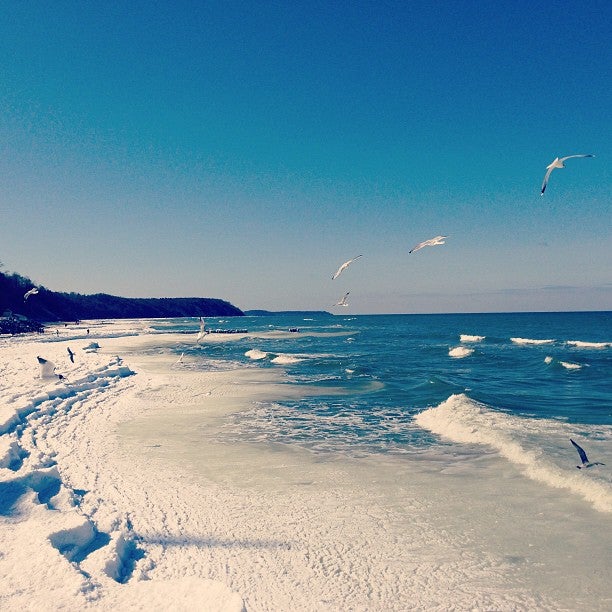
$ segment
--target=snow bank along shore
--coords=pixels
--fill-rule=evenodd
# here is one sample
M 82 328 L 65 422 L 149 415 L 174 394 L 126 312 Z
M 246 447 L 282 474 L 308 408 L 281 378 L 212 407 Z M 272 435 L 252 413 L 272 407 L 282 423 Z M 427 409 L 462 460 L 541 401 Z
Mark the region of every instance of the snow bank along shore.
M 305 389 L 283 383 L 283 367 L 263 369 L 256 367 L 202 370 L 193 354 L 177 361 L 182 347 L 195 347 L 195 335 L 153 333 L 143 321 L 100 324 L 62 329 L 59 336 L 0 339 L 0 610 L 102 609 L 107 610 L 489 610 L 607 608 L 598 591 L 580 592 L 590 559 L 605 558 L 607 543 L 597 536 L 598 521 L 608 521 L 576 499 L 559 510 L 555 492 L 543 491 L 492 456 L 457 458 L 453 468 L 436 455 L 421 462 L 392 458 L 322 458 L 300 449 L 246 442 L 233 434 L 243 412 L 258 401 L 300 397 Z M 51 361 L 65 378 L 41 378 L 37 355 Z M 498 495 L 499 487 L 512 487 L 512 509 Z M 237 338 L 209 336 L 200 349 L 205 356 L 207 342 L 232 342 Z M 565 556 L 563 537 L 572 546 L 571 565 Z M 478 480 L 470 476 L 474 460 L 480 465 Z M 594 530 L 576 528 L 586 520 L 593 520 Z M 551 563 L 550 549 L 562 553 Z M 75 353 L 74 364 L 69 360 L 68 347 Z

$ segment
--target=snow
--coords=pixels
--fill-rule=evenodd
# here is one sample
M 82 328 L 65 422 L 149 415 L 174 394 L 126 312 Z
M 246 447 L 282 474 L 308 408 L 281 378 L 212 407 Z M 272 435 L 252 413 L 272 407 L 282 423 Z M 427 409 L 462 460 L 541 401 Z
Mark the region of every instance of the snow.
M 118 422 L 129 415 L 129 408 L 120 402 L 121 395 L 134 390 L 134 371 L 117 356 L 98 352 L 90 338 L 80 340 L 82 329 L 72 333 L 62 330 L 62 336 L 0 339 L 0 582 L 0 610 L 104 609 L 109 610 L 195 610 L 205 602 L 207 610 L 244 611 L 243 599 L 225 584 L 202 575 L 148 578 L 151 564 L 130 517 L 136 508 L 118 485 L 126 482 L 114 471 L 120 467 L 113 456 L 118 453 L 117 438 L 112 436 Z M 69 362 L 67 343 L 76 352 L 74 365 Z M 38 364 L 37 355 L 41 355 L 52 366 Z M 53 372 L 53 367 L 67 378 L 60 380 Z M 112 335 L 122 335 L 112 328 Z
M 147 321 L 93 322 L 58 330 L 59 334 L 0 339 L 0 610 L 180 610 L 235 611 L 294 610 L 431 610 L 604 609 L 609 587 L 604 575 L 590 573 L 587 564 L 607 559 L 609 538 L 602 537 L 602 519 L 576 500 L 560 501 L 558 493 L 536 485 L 494 456 L 452 457 L 434 455 L 406 461 L 403 457 L 365 458 L 321 457 L 303 449 L 234 437 L 234 425 L 259 402 L 304 396 L 304 387 L 288 384 L 281 368 L 238 367 L 203 370 L 188 349 L 196 345 L 197 329 L 193 335 L 154 332 Z M 40 376 L 38 355 L 52 362 L 65 379 Z M 205 343 L 234 342 L 234 335 L 208 334 Z M 569 569 L 561 549 L 565 541 L 572 547 L 573 563 Z M 478 465 L 478 477 L 472 477 L 473 461 Z M 76 354 L 71 364 L 67 347 Z M 534 507 L 542 510 L 534 521 Z

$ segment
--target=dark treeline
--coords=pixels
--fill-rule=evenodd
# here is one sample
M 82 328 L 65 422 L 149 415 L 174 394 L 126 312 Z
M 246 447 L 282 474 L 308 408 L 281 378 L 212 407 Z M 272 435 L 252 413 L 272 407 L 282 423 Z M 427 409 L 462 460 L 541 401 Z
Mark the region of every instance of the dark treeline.
M 243 312 L 228 302 L 220 299 L 210 298 L 126 298 L 104 294 L 86 295 L 51 291 L 38 285 L 38 292 L 24 300 L 25 293 L 36 286 L 30 279 L 16 274 L 7 274 L 0 272 L 0 316 L 8 312 L 39 322 L 73 321 L 85 319 L 159 318 L 209 316 L 243 316 Z

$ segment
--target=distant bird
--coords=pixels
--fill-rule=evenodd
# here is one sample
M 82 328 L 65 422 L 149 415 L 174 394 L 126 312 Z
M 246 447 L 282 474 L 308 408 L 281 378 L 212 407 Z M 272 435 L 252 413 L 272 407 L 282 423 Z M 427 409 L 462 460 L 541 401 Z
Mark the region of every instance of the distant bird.
M 196 342 L 198 343 L 203 339 L 206 334 L 205 327 L 205 323 L 202 317 L 200 315 L 200 329 L 197 338 Z
M 438 245 L 445 244 L 445 240 L 448 236 L 439 235 L 433 238 L 422 242 L 418 244 L 409 251 L 409 253 L 415 252 L 427 246 L 434 246 Z
M 69 348 L 71 347 L 67 347 L 67 351 L 71 362 L 74 363 L 74 359 L 75 353 Z
M 340 306 L 347 307 L 348 305 L 347 298 L 350 292 L 346 292 L 346 293 L 341 300 L 334 304 L 334 306 Z
M 577 451 L 579 455 L 583 465 L 575 466 L 579 469 L 585 468 L 589 468 L 596 465 L 606 465 L 599 462 L 590 462 L 584 450 L 574 441 L 571 438 L 570 441 Z
M 547 171 L 544 178 L 541 190 L 541 195 L 544 195 L 544 192 L 547 186 L 548 181 L 551 174 L 554 169 L 561 168 L 565 167 L 564 163 L 567 159 L 574 158 L 581 158 L 596 157 L 591 154 L 579 154 L 577 155 L 572 155 L 561 158 L 556 158 L 551 164 L 547 166 Z
M 334 280 L 352 263 L 363 255 L 359 255 L 343 263 L 338 269 L 332 277 L 332 280 Z
M 33 295 L 38 294 L 39 290 L 37 287 L 33 287 L 33 288 L 26 292 L 23 297 L 24 301 L 25 302 L 29 297 Z

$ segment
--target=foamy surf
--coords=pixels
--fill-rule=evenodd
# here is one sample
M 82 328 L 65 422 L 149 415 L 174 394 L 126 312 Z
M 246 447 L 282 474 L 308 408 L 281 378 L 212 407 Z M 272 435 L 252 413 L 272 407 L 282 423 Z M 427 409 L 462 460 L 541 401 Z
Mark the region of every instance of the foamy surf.
M 456 443 L 483 445 L 493 449 L 506 459 L 520 468 L 525 476 L 555 488 L 568 490 L 591 503 L 594 508 L 602 512 L 612 513 L 612 486 L 608 475 L 602 477 L 602 470 L 576 471 L 577 457 L 570 447 L 569 438 L 577 435 L 575 429 L 571 425 L 543 419 L 530 419 L 499 412 L 471 399 L 464 394 L 455 394 L 437 406 L 423 411 L 415 416 L 415 422 L 421 427 Z M 603 457 L 606 447 L 598 444 L 592 455 L 604 458 L 603 462 L 610 463 Z M 599 428 L 600 437 L 603 429 L 608 440 L 612 439 L 612 428 Z M 595 440 L 590 440 L 591 446 L 595 446 Z
M 584 364 L 579 364 L 555 359 L 551 356 L 546 356 L 544 361 L 547 365 L 554 364 L 558 364 L 562 367 L 568 370 L 572 371 L 576 371 L 581 369 L 586 366 L 582 365 Z
M 485 336 L 478 335 L 460 334 L 460 342 L 464 343 L 467 342 L 480 342 L 484 340 Z
M 598 342 L 576 341 L 567 341 L 566 344 L 579 348 L 598 349 L 603 349 L 607 348 L 612 347 L 612 343 L 606 342 Z
M 263 359 L 267 357 L 268 353 L 262 351 L 257 349 L 252 349 L 245 352 L 245 356 L 246 356 L 253 360 L 259 360 Z
M 553 339 L 533 339 L 516 337 L 512 337 L 511 340 L 514 343 L 520 345 L 540 345 L 551 344 L 556 341 Z
M 578 370 L 582 369 L 583 366 L 579 364 L 569 362 L 561 361 L 560 360 L 560 365 L 569 370 Z
M 303 357 L 298 357 L 294 355 L 284 354 L 280 354 L 270 360 L 272 361 L 270 362 L 281 365 L 286 365 L 298 363 L 306 359 Z
M 474 349 L 466 347 L 460 346 L 450 348 L 448 353 L 450 357 L 455 358 L 464 358 L 470 355 L 474 352 Z

